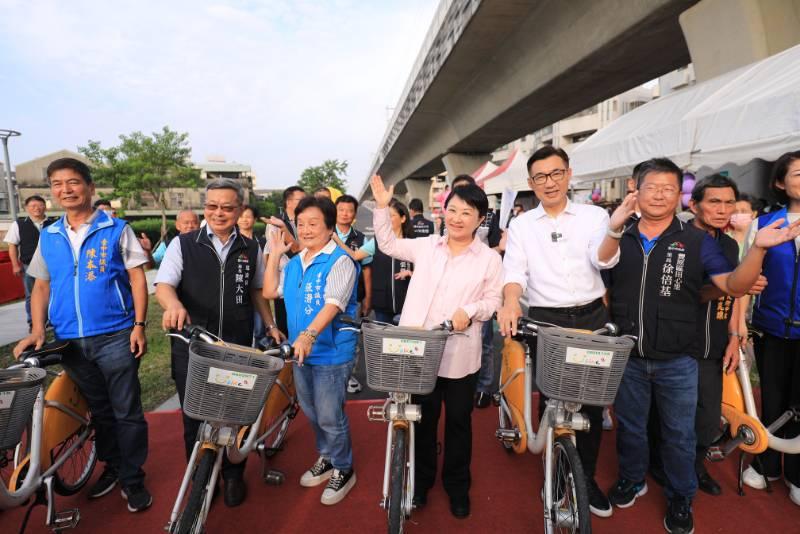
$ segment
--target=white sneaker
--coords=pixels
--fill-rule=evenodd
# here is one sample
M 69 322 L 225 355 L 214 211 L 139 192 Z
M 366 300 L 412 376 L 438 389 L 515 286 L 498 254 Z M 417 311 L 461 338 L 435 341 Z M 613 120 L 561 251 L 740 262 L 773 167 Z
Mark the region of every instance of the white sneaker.
M 328 484 L 321 497 L 321 503 L 325 505 L 334 505 L 341 501 L 353 487 L 356 481 L 356 477 L 355 473 L 352 469 L 348 472 L 344 472 L 334 468 L 333 473 L 328 482 Z
M 353 394 L 358 393 L 362 390 L 362 386 L 360 382 L 353 376 L 351 376 L 348 381 L 347 392 Z
M 794 485 L 787 481 L 786 482 L 789 489 L 789 496 L 792 502 L 799 506 L 800 506 L 800 487 Z
M 751 465 L 743 473 L 743 483 L 749 487 L 760 490 L 766 489 L 766 484 L 763 476 L 756 471 Z M 778 480 L 781 477 L 767 477 L 770 482 Z
M 313 466 L 303 474 L 300 481 L 300 485 L 304 487 L 311 487 L 318 486 L 330 478 L 334 470 L 332 465 L 329 460 L 321 456 L 320 456 Z

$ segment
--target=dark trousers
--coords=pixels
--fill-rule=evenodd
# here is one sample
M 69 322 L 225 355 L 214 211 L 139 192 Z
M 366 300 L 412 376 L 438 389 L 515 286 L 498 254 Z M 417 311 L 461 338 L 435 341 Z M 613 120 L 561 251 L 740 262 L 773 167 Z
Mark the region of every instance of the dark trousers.
M 117 471 L 123 488 L 144 482 L 145 473 L 142 469 L 148 454 L 148 426 L 142 409 L 140 384 L 138 376 L 139 361 L 130 351 L 130 328 L 116 332 L 72 340 L 70 347 L 63 355 L 62 363 L 67 373 L 75 382 L 87 401 L 90 410 L 95 431 L 98 458 Z
M 760 380 L 761 398 L 761 420 L 767 427 L 791 407 L 800 405 L 800 340 L 786 340 L 765 333 L 761 339 L 757 339 L 754 347 Z M 781 474 L 781 456 L 783 456 L 783 473 L 787 481 L 800 488 L 800 454 L 783 454 L 768 448 L 760 457 L 766 476 L 778 478 Z M 790 421 L 777 432 L 778 437 L 790 439 L 800 434 L 800 422 Z M 753 468 L 759 468 L 756 463 Z
M 287 315 L 285 305 L 284 299 L 280 298 L 281 299 L 274 299 L 274 309 L 275 313 L 274 317 L 276 325 L 281 332 L 288 335 Z
M 720 425 L 722 390 L 722 361 L 718 359 L 703 359 L 698 361 L 698 379 L 697 406 L 695 414 L 696 451 L 695 470 L 698 476 L 707 472 L 704 462 L 708 450 L 720 433 Z M 659 467 L 663 469 L 663 463 L 660 452 L 662 444 L 661 437 L 661 423 L 655 395 L 651 399 L 651 408 L 648 423 L 648 430 L 650 454 L 650 468 Z
M 529 316 L 533 319 L 549 323 L 565 328 L 596 330 L 602 328 L 609 320 L 608 311 L 603 305 L 584 312 L 570 313 L 554 308 L 529 308 Z M 602 417 L 603 407 L 595 406 L 583 406 L 581 412 L 588 417 L 591 429 L 587 432 L 576 432 L 576 439 L 577 448 L 586 477 L 590 481 L 594 479 L 599 451 L 602 437 Z M 547 397 L 540 394 L 539 409 L 539 415 L 540 421 L 544 411 Z M 530 349 L 535 359 L 536 349 L 535 339 L 531 344 Z
M 188 347 L 181 341 L 173 339 L 171 364 L 172 370 L 172 377 L 175 382 L 181 405 L 183 406 L 186 388 L 186 382 L 188 370 Z M 187 462 L 189 461 L 194 445 L 197 440 L 198 432 L 202 422 L 187 416 L 185 412 L 182 412 L 184 445 Z M 223 479 L 242 478 L 245 468 L 246 460 L 239 464 L 230 463 L 226 455 L 223 460 L 222 471 Z
M 422 418 L 417 424 L 415 439 L 416 459 L 415 482 L 418 492 L 425 492 L 433 486 L 437 469 L 437 431 L 443 403 L 445 408 L 444 457 L 442 473 L 443 486 L 451 499 L 460 499 L 467 496 L 471 485 L 470 467 L 472 450 L 472 433 L 471 416 L 478 372 L 458 379 L 439 377 L 433 392 L 428 395 L 414 397 L 414 402 L 421 404 Z
M 32 277 L 27 274 L 28 266 L 23 264 L 23 282 L 25 298 L 25 306 L 28 328 L 29 326 L 29 332 L 32 324 L 31 311 L 31 295 L 36 279 Z

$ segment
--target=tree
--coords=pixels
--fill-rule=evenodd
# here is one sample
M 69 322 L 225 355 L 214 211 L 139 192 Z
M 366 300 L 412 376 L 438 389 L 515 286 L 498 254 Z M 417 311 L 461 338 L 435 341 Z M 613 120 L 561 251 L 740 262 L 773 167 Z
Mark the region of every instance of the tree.
M 273 191 L 264 200 L 259 200 L 255 203 L 261 216 L 266 217 L 275 216 L 279 216 L 283 203 L 282 191 Z
M 302 173 L 298 185 L 304 189 L 309 194 L 320 187 L 332 187 L 344 192 L 346 189 L 346 180 L 345 178 L 348 165 L 347 161 L 335 160 L 327 160 L 320 165 L 306 168 Z
M 167 191 L 171 188 L 195 188 L 202 185 L 200 171 L 191 165 L 191 149 L 188 143 L 188 133 L 179 133 L 166 126 L 159 132 L 154 132 L 151 137 L 137 131 L 129 135 L 119 135 L 120 145 L 102 149 L 100 142 L 89 140 L 87 146 L 79 147 L 79 151 L 90 159 L 94 165 L 93 174 L 98 185 L 109 185 L 113 187 L 113 197 L 140 203 L 143 192 L 150 193 L 160 208 L 162 221 L 161 239 L 166 235 L 166 226 Z

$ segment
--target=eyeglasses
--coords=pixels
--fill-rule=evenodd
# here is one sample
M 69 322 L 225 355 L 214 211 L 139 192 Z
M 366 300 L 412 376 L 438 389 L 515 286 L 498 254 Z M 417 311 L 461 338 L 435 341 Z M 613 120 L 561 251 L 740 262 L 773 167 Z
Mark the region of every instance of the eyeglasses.
M 217 211 L 219 209 L 226 213 L 233 213 L 237 208 L 238 210 L 239 205 L 220 205 L 208 203 L 203 206 L 206 211 L 213 212 Z
M 659 186 L 654 184 L 649 184 L 641 187 L 641 191 L 649 196 L 657 193 L 661 193 L 664 197 L 672 197 L 677 195 L 678 191 L 677 187 L 670 185 L 663 185 Z
M 546 183 L 548 178 L 552 178 L 553 182 L 557 183 L 563 180 L 567 173 L 566 169 L 557 169 L 549 173 L 538 173 L 529 178 L 531 179 L 535 185 L 542 185 Z

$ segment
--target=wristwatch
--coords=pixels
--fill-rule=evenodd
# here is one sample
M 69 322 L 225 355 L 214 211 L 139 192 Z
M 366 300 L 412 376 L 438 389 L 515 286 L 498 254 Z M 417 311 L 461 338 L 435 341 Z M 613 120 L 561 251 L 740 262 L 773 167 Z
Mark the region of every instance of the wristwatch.
M 133 326 L 140 326 L 145 327 L 147 326 L 147 322 L 145 321 L 134 321 Z
M 619 232 L 615 232 L 611 229 L 610 225 L 607 231 L 607 235 L 612 238 L 615 239 L 619 240 L 623 236 L 624 228 L 620 231 Z
M 272 330 L 277 328 L 278 327 L 274 324 L 268 324 L 270 325 L 265 325 L 266 331 L 266 332 L 270 332 Z

